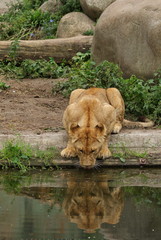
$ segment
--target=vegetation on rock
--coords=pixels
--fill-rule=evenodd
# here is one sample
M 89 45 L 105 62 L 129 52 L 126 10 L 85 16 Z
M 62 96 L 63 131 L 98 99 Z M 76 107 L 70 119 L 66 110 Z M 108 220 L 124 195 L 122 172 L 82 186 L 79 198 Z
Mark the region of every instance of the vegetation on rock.
M 0 40 L 10 40 L 23 39 L 27 40 L 36 39 L 43 39 L 54 38 L 57 30 L 58 24 L 63 15 L 73 11 L 81 11 L 81 7 L 78 0 L 60 0 L 63 4 L 58 12 L 52 14 L 48 12 L 43 12 L 38 9 L 42 4 L 46 0 L 23 0 L 16 3 L 12 5 L 9 9 L 9 11 L 4 14 L 0 16 L 0 30 L 1 34 L 0 36 Z
M 26 172 L 30 167 L 32 161 L 36 159 L 38 160 L 42 160 L 44 164 L 44 166 L 48 166 L 49 165 L 49 161 L 59 156 L 59 152 L 58 151 L 55 147 L 49 148 L 45 150 L 41 150 L 38 148 L 34 148 L 30 145 L 20 140 L 16 139 L 17 140 L 12 140 L 6 141 L 3 147 L 0 151 L 0 163 L 2 167 L 6 169 L 11 166 L 22 171 L 22 172 Z

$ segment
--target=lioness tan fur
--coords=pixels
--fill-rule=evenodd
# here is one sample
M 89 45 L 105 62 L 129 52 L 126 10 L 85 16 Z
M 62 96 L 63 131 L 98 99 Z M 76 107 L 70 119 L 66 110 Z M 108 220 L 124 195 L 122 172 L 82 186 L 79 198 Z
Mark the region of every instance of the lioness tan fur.
M 103 88 L 91 88 L 86 90 L 80 89 L 74 90 L 71 94 L 68 107 L 66 109 L 63 116 L 63 123 L 68 135 L 69 139 L 66 148 L 61 152 L 61 156 L 66 157 L 72 157 L 79 156 L 80 165 L 85 168 L 91 168 L 95 166 L 96 158 L 101 158 L 105 159 L 111 156 L 111 153 L 108 147 L 109 138 L 111 133 L 119 133 L 124 123 L 127 125 L 136 125 L 146 127 L 153 125 L 152 122 L 143 123 L 139 122 L 131 122 L 124 119 L 125 107 L 123 99 L 119 91 L 115 88 L 101 89 Z

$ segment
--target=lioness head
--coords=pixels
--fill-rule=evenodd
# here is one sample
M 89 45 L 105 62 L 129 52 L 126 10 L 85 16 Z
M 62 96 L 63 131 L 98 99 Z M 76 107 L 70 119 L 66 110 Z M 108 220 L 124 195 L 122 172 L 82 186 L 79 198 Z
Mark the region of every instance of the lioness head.
M 90 168 L 94 167 L 96 162 L 96 158 L 98 157 L 100 152 L 102 148 L 103 143 L 105 142 L 106 134 L 105 135 L 106 131 L 105 126 L 102 124 L 98 124 L 94 127 L 93 128 L 89 127 L 81 127 L 77 124 L 72 124 L 70 130 L 71 130 L 70 134 L 73 146 L 74 146 L 76 154 L 79 157 L 80 165 L 81 166 L 85 168 Z

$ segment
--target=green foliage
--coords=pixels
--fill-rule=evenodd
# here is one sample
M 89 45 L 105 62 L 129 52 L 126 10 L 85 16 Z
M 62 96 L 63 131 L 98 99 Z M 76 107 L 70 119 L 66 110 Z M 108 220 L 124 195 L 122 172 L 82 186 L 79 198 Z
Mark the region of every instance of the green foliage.
M 4 14 L 0 16 L 0 30 L 1 34 L 0 36 L 0 40 L 5 40 L 28 39 L 41 39 L 54 38 L 57 30 L 58 24 L 62 16 L 67 13 L 74 11 L 81 11 L 80 4 L 78 0 L 74 0 L 62 1 L 64 4 L 57 12 L 53 14 L 46 12 L 45 13 L 38 9 L 45 0 L 23 0 L 18 2 L 15 4 L 11 5 L 9 11 Z
M 86 36 L 94 35 L 94 31 L 92 30 L 87 30 L 87 31 L 82 34 Z
M 39 150 L 41 149 L 31 147 L 30 145 L 18 139 L 14 140 L 12 140 L 6 141 L 3 148 L 0 151 L 0 161 L 4 160 L 8 162 L 8 165 L 3 167 L 11 166 L 10 165 L 14 167 L 15 168 L 17 168 L 23 172 L 26 172 L 29 168 L 30 164 L 33 159 L 38 159 L 42 161 L 46 165 L 48 165 L 50 160 L 53 160 L 54 158 L 59 156 L 59 151 L 54 147 L 49 148 L 45 150 Z
M 21 8 L 23 9 L 16 9 L 18 10 L 14 13 L 12 8 L 8 13 L 7 13 L 1 16 L 0 19 L 2 23 L 1 22 L 0 29 L 1 33 L 0 40 L 6 40 L 27 39 L 36 39 L 40 38 L 39 34 L 43 35 L 43 31 L 41 34 L 40 32 L 42 26 L 42 28 L 47 25 L 48 28 L 49 23 L 51 26 L 50 18 L 51 20 L 51 14 L 47 13 L 44 13 L 39 10 L 30 9 L 30 10 Z
M 73 12 L 78 12 L 82 11 L 81 4 L 80 6 L 80 1 L 78 0 L 62 0 L 60 1 L 64 4 L 63 5 L 60 10 L 61 12 L 61 14 L 62 16 L 68 13 Z
M 52 158 L 53 160 L 53 155 L 55 159 L 55 157 L 59 157 L 59 153 L 58 149 L 54 147 L 51 147 L 49 148 L 44 151 L 45 150 L 35 149 L 34 152 L 35 152 L 34 155 L 35 155 L 37 159 L 43 159 L 43 161 L 47 166 Z
M 148 157 L 148 153 L 144 152 L 139 152 L 133 151 L 129 149 L 122 144 L 119 143 L 119 144 L 115 146 L 118 150 L 118 151 L 116 151 L 112 154 L 114 158 L 118 158 L 121 162 L 125 163 L 126 161 L 126 159 L 135 158 L 139 158 L 139 159 L 143 158 L 144 159 Z M 121 150 L 120 152 L 119 150 L 120 148 Z
M 0 90 L 5 90 L 9 88 L 10 86 L 3 82 L 0 82 Z
M 14 166 L 15 167 L 20 169 L 25 172 L 27 168 L 24 163 L 28 163 L 28 161 L 31 157 L 32 153 L 31 147 L 28 145 L 21 142 L 19 142 L 9 141 L 5 143 L 4 147 L 0 152 L 0 159 L 2 159 L 7 160 L 9 164 L 13 164 Z
M 130 113 L 135 113 L 136 116 L 148 116 L 152 115 L 153 120 L 160 121 L 161 121 L 161 119 L 159 119 L 161 115 L 161 97 L 160 99 L 161 93 L 161 78 L 157 78 L 151 79 L 145 81 L 141 79 L 139 79 L 135 76 L 132 76 L 128 79 L 124 79 L 122 88 L 120 90 L 125 100 L 127 112 Z
M 121 82 L 120 79 L 122 79 L 122 73 L 117 65 L 106 61 L 98 65 L 97 65 L 91 60 L 90 59 L 90 53 L 82 54 L 83 53 L 78 53 L 73 59 L 73 60 L 69 74 L 68 73 L 69 80 L 65 82 L 61 82 L 56 85 L 53 90 L 55 92 L 62 92 L 65 96 L 69 96 L 69 95 L 74 89 L 79 88 L 83 88 L 85 89 L 91 87 L 106 87 L 104 88 L 117 86 Z
M 15 59 L 17 55 L 17 51 L 19 47 L 19 40 L 15 40 L 11 42 L 9 54 L 9 58 L 13 60 L 15 60 Z
M 10 61 L 5 61 L 7 62 L 0 61 L 0 73 L 3 74 L 9 74 L 11 78 L 12 77 L 18 78 L 20 79 L 29 77 L 32 78 L 36 78 L 40 77 L 47 78 L 58 78 L 62 76 L 67 70 L 69 68 L 60 66 L 57 64 L 55 62 L 51 57 L 49 61 L 45 60 L 33 60 L 27 59 L 22 62 Z
M 18 2 L 21 3 L 22 8 L 27 9 L 36 9 L 40 7 L 46 0 L 25 0 Z

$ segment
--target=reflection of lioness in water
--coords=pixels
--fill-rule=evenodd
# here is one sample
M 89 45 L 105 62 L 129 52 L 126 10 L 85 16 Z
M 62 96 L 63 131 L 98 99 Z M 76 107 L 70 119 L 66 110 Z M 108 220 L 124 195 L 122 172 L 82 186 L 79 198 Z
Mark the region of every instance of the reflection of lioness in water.
M 115 224 L 119 222 L 120 215 L 122 211 L 123 207 L 123 193 L 119 187 L 115 188 L 108 188 L 108 182 L 83 181 L 85 182 L 68 182 L 68 187 L 67 194 L 64 201 L 63 206 L 64 210 L 70 221 L 77 224 L 78 228 L 86 230 L 86 232 L 94 232 L 94 230 L 98 229 L 102 223 Z
M 64 126 L 68 134 L 69 138 L 67 146 L 61 153 L 61 156 L 66 157 L 73 157 L 78 156 L 82 167 L 89 168 L 93 167 L 95 164 L 96 158 L 101 158 L 105 159 L 111 156 L 111 152 L 108 148 L 108 143 L 111 132 L 115 133 L 119 133 L 122 127 L 123 123 L 130 125 L 136 125 L 146 127 L 152 126 L 154 124 L 151 122 L 139 123 L 134 123 L 124 120 L 124 113 L 125 111 L 124 102 L 120 93 L 116 88 L 103 89 L 99 88 L 91 88 L 86 90 L 82 89 L 78 89 L 72 92 L 70 98 L 69 104 L 67 108 L 64 113 L 63 120 Z

